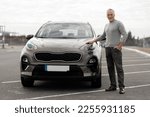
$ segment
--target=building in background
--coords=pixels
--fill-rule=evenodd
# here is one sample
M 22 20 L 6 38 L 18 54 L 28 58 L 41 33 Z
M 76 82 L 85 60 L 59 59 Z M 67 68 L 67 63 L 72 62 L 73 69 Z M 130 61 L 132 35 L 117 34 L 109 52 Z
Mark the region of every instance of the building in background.
M 147 37 L 143 39 L 143 47 L 146 48 L 150 48 L 150 37 Z

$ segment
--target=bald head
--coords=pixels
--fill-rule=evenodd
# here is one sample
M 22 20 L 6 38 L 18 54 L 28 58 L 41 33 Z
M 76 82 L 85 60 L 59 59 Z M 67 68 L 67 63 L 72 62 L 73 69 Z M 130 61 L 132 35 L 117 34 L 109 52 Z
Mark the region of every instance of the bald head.
M 109 9 L 108 8 L 107 13 L 110 12 L 114 14 L 115 14 L 115 11 L 113 9 Z
M 110 22 L 113 22 L 115 18 L 115 11 L 112 9 L 108 9 L 107 12 L 107 17 Z

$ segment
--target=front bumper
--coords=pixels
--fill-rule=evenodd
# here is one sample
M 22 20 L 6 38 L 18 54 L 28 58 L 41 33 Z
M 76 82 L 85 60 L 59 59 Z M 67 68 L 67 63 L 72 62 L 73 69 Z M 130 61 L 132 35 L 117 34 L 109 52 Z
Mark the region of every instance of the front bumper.
M 68 65 L 70 66 L 70 70 L 65 72 L 58 72 L 58 71 L 56 72 L 52 71 L 54 72 L 46 71 L 45 68 L 45 64 L 38 65 L 34 65 L 30 64 L 26 69 L 21 71 L 21 75 L 22 77 L 26 77 L 30 78 L 31 77 L 36 80 L 48 79 L 63 78 L 61 77 L 66 78 L 85 78 L 93 76 L 95 76 L 95 73 L 90 70 L 90 68 L 85 65 Z

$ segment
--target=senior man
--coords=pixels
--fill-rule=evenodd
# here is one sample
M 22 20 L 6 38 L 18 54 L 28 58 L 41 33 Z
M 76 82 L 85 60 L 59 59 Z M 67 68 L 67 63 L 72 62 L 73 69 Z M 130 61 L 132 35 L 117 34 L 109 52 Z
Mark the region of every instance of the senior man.
M 122 63 L 122 47 L 125 42 L 127 38 L 127 34 L 124 27 L 123 23 L 115 19 L 115 11 L 112 9 L 108 9 L 107 12 L 107 17 L 109 21 L 109 23 L 105 25 L 104 31 L 102 35 L 101 36 L 91 40 L 85 43 L 88 44 L 92 44 L 97 41 L 100 41 L 106 38 L 105 49 L 106 53 L 107 65 L 110 81 L 110 87 L 105 90 L 106 91 L 115 91 L 117 89 L 116 78 L 115 71 L 115 67 L 116 67 L 118 79 L 119 91 L 120 94 L 124 94 L 125 92 L 124 77 L 124 73 Z M 122 35 L 122 39 L 121 37 Z

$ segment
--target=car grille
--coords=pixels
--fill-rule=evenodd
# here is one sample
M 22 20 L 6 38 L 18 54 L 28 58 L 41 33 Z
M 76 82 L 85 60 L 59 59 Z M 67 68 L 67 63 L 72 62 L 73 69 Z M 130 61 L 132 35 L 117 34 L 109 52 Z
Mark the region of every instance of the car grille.
M 81 57 L 81 54 L 77 53 L 35 53 L 35 59 L 38 61 L 46 61 L 44 62 L 52 61 L 67 61 L 65 62 L 72 61 L 79 61 Z
M 55 77 L 54 78 L 56 77 L 54 76 L 62 78 L 63 76 L 64 78 L 68 76 L 70 77 L 68 78 L 73 77 L 80 77 L 84 76 L 83 73 L 82 69 L 78 66 L 74 65 L 70 65 L 70 70 L 66 72 L 59 72 L 49 71 L 45 71 L 45 65 L 37 65 L 36 67 L 35 65 L 34 71 L 33 69 L 32 75 L 36 77 L 37 76 L 43 76 L 42 78 L 43 80 L 44 76 L 49 76 L 49 78 L 53 79 L 51 78 Z

